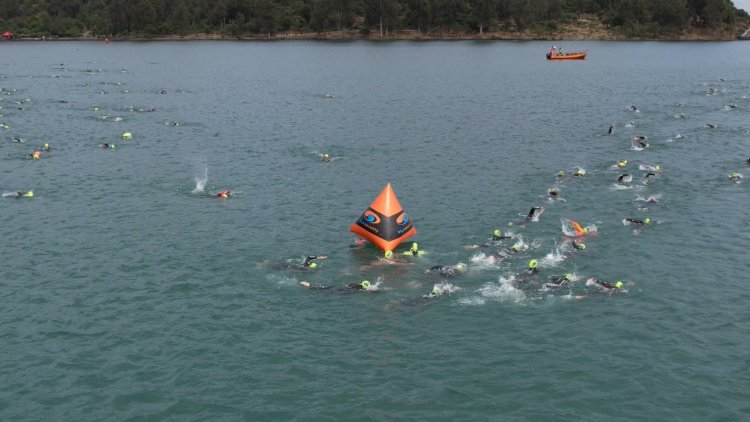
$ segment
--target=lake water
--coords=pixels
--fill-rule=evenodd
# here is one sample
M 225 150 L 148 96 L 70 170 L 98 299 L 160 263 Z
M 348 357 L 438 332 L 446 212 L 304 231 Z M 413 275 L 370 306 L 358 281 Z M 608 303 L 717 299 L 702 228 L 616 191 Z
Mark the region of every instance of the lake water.
M 750 43 L 568 42 L 563 47 L 590 51 L 583 62 L 550 62 L 543 59 L 550 42 L 350 43 L 298 42 L 156 42 L 152 43 L 8 42 L 0 44 L 0 111 L 7 126 L 0 134 L 0 191 L 34 191 L 35 198 L 0 197 L 0 254 L 3 258 L 0 304 L 0 420 L 448 420 L 738 420 L 750 418 L 749 182 L 730 183 L 729 172 L 750 173 Z M 371 246 L 356 248 L 349 228 L 389 181 L 413 222 L 424 257 L 399 259 L 412 265 L 381 265 L 382 252 Z M 561 255 L 561 217 L 596 226 L 598 235 L 585 237 L 586 251 Z M 486 240 L 494 229 L 510 230 L 529 248 L 495 263 L 487 255 L 515 244 L 512 239 L 495 248 L 467 249 Z M 377 284 L 377 293 L 303 289 L 298 282 L 336 287 L 365 279 Z M 313 272 L 278 267 L 307 254 L 328 255 Z M 468 263 L 467 271 L 452 279 L 426 272 L 431 266 Z M 626 285 L 611 295 L 585 283 L 590 276 Z M 508 228 L 534 206 L 546 207 L 538 222 Z M 573 283 L 558 289 L 542 287 L 547 277 L 572 273 Z M 530 258 L 540 261 L 539 278 L 518 282 Z M 648 185 L 638 165 L 658 165 L 664 170 Z M 37 161 L 25 158 L 46 141 L 53 149 Z M 623 218 L 651 219 L 642 231 L 622 224 Z M 423 298 L 440 282 L 451 283 L 440 297 Z M 564 201 L 548 202 L 546 190 L 557 185 Z M 645 135 L 650 147 L 638 152 L 630 139 Z M 235 193 L 228 201 L 207 196 L 225 188 Z M 641 199 L 656 195 L 661 203 L 646 209 Z M 615 183 L 625 171 L 634 176 L 629 186 Z M 576 165 L 588 170 L 585 178 L 570 177 Z M 629 162 L 623 171 L 610 167 L 622 159 Z M 335 161 L 322 164 L 320 153 L 329 153 Z M 559 170 L 568 172 L 564 181 L 554 181 Z

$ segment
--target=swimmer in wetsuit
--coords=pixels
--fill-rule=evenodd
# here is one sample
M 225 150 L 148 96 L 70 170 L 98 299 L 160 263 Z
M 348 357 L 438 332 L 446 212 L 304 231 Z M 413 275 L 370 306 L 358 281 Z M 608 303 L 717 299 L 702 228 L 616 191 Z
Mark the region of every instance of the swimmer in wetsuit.
M 618 281 L 613 284 L 608 282 L 605 282 L 595 278 L 589 278 L 585 284 L 589 286 L 594 285 L 598 285 L 608 290 L 621 289 L 623 288 L 624 284 L 622 281 Z
M 333 287 L 335 286 L 314 286 L 306 281 L 302 281 L 299 283 L 301 287 L 308 288 L 314 290 L 327 290 L 337 292 L 349 292 L 366 291 L 370 292 L 375 291 L 368 280 L 364 280 L 358 283 L 349 283 L 343 286 Z
M 462 263 L 459 263 L 455 265 L 437 265 L 430 268 L 427 272 L 438 271 L 441 276 L 448 277 L 454 277 L 462 273 L 466 270 L 466 264 Z
M 572 274 L 566 274 L 563 276 L 551 276 L 545 284 L 546 287 L 550 287 L 554 288 L 561 287 L 568 284 L 572 281 Z

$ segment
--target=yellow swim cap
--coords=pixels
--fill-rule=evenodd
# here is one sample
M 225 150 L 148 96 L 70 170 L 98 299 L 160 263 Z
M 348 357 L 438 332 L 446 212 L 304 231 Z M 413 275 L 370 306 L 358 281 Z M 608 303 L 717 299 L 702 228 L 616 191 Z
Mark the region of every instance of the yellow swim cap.
M 621 289 L 620 288 L 625 284 L 621 281 L 617 281 L 615 284 L 615 288 Z
M 572 274 L 565 274 L 564 279 L 570 281 L 572 278 Z
M 587 228 L 583 228 L 583 233 L 587 233 L 588 231 L 588 229 Z
M 584 250 L 586 249 L 586 245 L 581 243 L 582 244 L 578 244 L 578 250 Z
M 365 289 L 368 289 L 371 285 L 369 281 L 367 280 L 362 280 L 364 281 L 360 282 L 360 286 Z
M 661 169 L 660 165 L 656 165 L 655 168 L 658 172 L 659 169 L 660 171 Z
M 460 271 L 462 271 L 466 269 L 466 264 L 462 263 L 458 263 L 456 266 L 456 269 Z
M 122 135 L 123 140 L 124 139 L 131 139 L 132 137 L 132 133 L 128 132 L 124 133 Z
M 415 242 L 413 242 L 411 246 L 411 250 L 413 251 L 417 251 L 418 249 L 418 244 Z
M 538 267 L 538 262 L 536 259 L 532 259 L 531 261 L 530 259 L 528 266 L 530 269 L 534 269 Z
M 646 224 L 650 224 L 650 220 L 651 219 L 647 218 L 642 221 Z
M 46 142 L 44 145 L 45 148 L 48 148 L 49 146 L 48 142 L 47 144 Z
M 34 195 L 33 191 L 29 191 L 23 196 L 29 197 L 33 197 Z
M 317 263 L 313 262 L 308 265 L 308 268 L 313 269 L 317 268 Z
M 501 230 L 497 229 L 496 228 L 493 232 L 493 236 L 498 237 L 502 237 L 502 233 Z
M 388 259 L 386 258 L 391 258 L 393 254 L 393 252 L 391 251 L 386 251 L 384 255 L 385 258 Z
M 432 289 L 431 294 L 436 296 L 441 294 L 442 290 L 438 284 L 435 284 Z

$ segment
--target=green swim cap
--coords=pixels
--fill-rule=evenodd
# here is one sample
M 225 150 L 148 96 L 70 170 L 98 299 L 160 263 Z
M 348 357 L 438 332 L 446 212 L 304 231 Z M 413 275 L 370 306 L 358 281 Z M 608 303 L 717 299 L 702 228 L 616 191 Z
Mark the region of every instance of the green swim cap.
M 431 294 L 436 296 L 441 294 L 442 290 L 438 284 L 435 284 L 432 289 Z
M 317 263 L 313 262 L 311 263 L 309 263 L 308 268 L 313 269 L 317 268 Z
M 386 258 L 391 258 L 393 254 L 393 252 L 391 251 L 386 251 L 384 255 L 385 258 L 388 259 Z
M 565 274 L 564 279 L 569 281 L 572 280 L 572 274 Z
M 578 250 L 584 250 L 586 249 L 586 245 L 581 243 L 582 244 L 578 244 Z
M 560 170 L 557 174 L 557 176 L 565 176 L 565 172 L 564 170 Z
M 538 267 L 538 261 L 535 259 L 533 259 L 529 261 L 528 266 L 530 269 L 534 269 Z
M 418 251 L 418 244 L 417 242 L 413 242 L 411 246 L 411 250 L 414 251 Z
M 29 197 L 33 197 L 34 195 L 33 191 L 29 191 L 23 196 Z
M 651 219 L 647 218 L 643 220 L 644 224 L 650 224 L 650 220 Z
M 122 135 L 123 140 L 124 139 L 131 139 L 132 137 L 132 133 L 128 132 L 124 133 Z
M 460 271 L 461 271 L 465 270 L 466 266 L 467 265 L 463 263 L 459 263 L 456 265 L 456 269 Z
M 655 168 L 658 172 L 659 169 L 660 171 L 661 169 L 660 165 L 656 165 Z
M 624 283 L 621 281 L 617 281 L 615 284 L 615 288 L 618 288 L 619 289 L 623 287 Z
M 493 236 L 498 237 L 502 237 L 502 233 L 501 230 L 497 229 L 496 228 L 493 232 Z
M 368 289 L 371 285 L 369 281 L 367 280 L 362 280 L 364 281 L 360 282 L 360 286 L 365 289 Z

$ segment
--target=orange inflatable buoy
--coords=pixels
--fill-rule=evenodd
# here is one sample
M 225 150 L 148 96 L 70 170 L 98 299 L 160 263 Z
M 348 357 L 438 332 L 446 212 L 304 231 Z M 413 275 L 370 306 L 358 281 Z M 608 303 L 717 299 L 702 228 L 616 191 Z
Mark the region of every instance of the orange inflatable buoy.
M 349 229 L 352 232 L 372 243 L 385 252 L 393 251 L 399 244 L 416 234 L 416 230 L 413 226 L 408 216 L 403 210 L 389 182 L 371 205 Z

